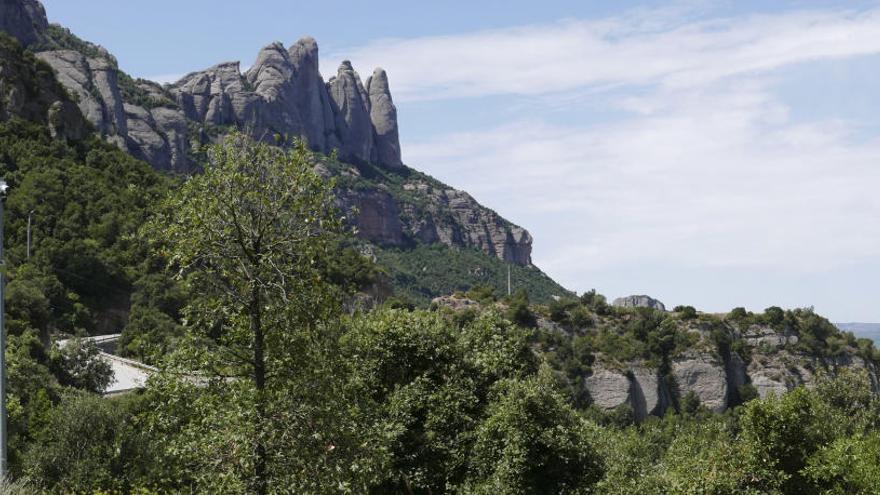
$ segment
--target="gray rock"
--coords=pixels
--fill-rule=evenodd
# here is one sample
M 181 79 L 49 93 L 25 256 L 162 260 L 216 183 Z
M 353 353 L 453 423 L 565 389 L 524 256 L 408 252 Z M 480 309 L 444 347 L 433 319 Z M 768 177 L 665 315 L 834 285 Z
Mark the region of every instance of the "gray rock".
M 712 356 L 700 354 L 675 359 L 672 364 L 672 373 L 679 390 L 679 397 L 683 397 L 689 392 L 694 392 L 702 405 L 715 412 L 722 412 L 727 408 L 728 402 L 727 376 L 723 365 L 717 363 Z
M 37 53 L 37 57 L 51 66 L 54 70 L 58 80 L 75 98 L 82 113 L 95 127 L 102 134 L 107 132 L 108 126 L 105 106 L 92 79 L 92 72 L 86 58 L 80 53 L 70 50 L 60 50 Z
M 130 150 L 134 156 L 153 164 L 157 168 L 164 170 L 171 170 L 171 152 L 165 139 L 157 130 L 157 126 L 150 112 L 143 108 L 135 105 L 125 104 L 125 111 L 129 129 Z
M 83 119 L 79 110 L 73 102 L 64 100 L 60 100 L 53 103 L 49 108 L 47 115 L 47 121 L 51 136 L 56 139 L 75 140 L 80 140 L 86 137 L 90 130 L 85 120 Z
M 787 392 L 789 389 L 779 376 L 775 375 L 767 374 L 767 372 L 762 371 L 756 372 L 751 375 L 751 384 L 754 386 L 758 393 L 759 397 L 763 399 L 771 395 L 780 396 Z
M 631 388 L 631 401 L 636 421 L 642 421 L 650 415 L 661 415 L 669 405 L 668 393 L 665 389 L 662 379 L 659 375 L 658 370 L 649 368 L 635 363 L 631 368 L 632 381 Z
M 790 332 L 779 332 L 771 327 L 759 325 L 751 325 L 747 330 L 743 332 L 743 338 L 750 346 L 767 346 L 771 348 L 780 348 L 788 344 L 796 344 L 798 341 L 798 337 Z
M 255 125 L 255 107 L 259 98 L 251 91 L 247 91 L 237 62 L 225 62 L 199 72 L 190 73 L 168 89 L 175 96 L 186 117 L 197 122 L 218 126 L 236 125 L 245 127 Z
M 661 302 L 646 295 L 634 295 L 630 296 L 615 299 L 612 304 L 617 307 L 632 308 L 650 308 L 662 311 L 666 311 L 665 305 Z
M 457 311 L 469 309 L 476 309 L 480 307 L 479 303 L 466 297 L 459 297 L 455 295 L 449 295 L 445 296 L 442 296 L 432 299 L 432 306 L 445 307 Z
M 188 127 L 185 117 L 179 110 L 163 107 L 158 107 L 150 110 L 150 114 L 156 127 L 155 131 L 164 139 L 169 154 L 166 171 L 178 174 L 187 174 L 193 172 L 187 152 L 189 146 Z
M 279 43 L 274 43 L 263 48 L 258 55 L 257 60 L 245 76 L 258 98 L 257 103 L 259 118 L 254 124 L 258 132 L 266 132 L 288 134 L 296 136 L 302 135 L 304 130 L 295 101 L 295 93 L 292 81 L 294 74 L 294 69 L 288 51 Z
M 104 118 L 106 125 L 104 133 L 111 135 L 127 136 L 128 131 L 123 100 L 118 87 L 118 71 L 115 64 L 110 60 L 99 58 L 91 58 L 87 61 L 91 76 L 92 84 L 100 96 L 103 104 Z
M 0 29 L 19 41 L 24 47 L 40 40 L 43 33 L 48 27 L 48 23 L 45 10 L 40 2 L 36 0 L 0 0 Z
M 299 40 L 289 48 L 290 60 L 295 70 L 292 83 L 294 101 L 303 125 L 302 135 L 311 149 L 326 152 L 339 145 L 338 141 L 333 137 L 335 133 L 335 121 L 326 85 L 319 71 L 319 50 L 316 41 L 310 37 L 306 37 Z
M 354 70 L 350 62 L 347 60 L 342 62 L 335 77 L 330 79 L 327 85 L 335 119 L 336 132 L 341 144 L 339 155 L 341 159 L 368 162 L 372 159 L 373 141 L 373 131 L 370 116 L 370 102 L 359 76 Z
M 624 373 L 602 368 L 594 367 L 594 371 L 592 375 L 586 378 L 584 382 L 594 405 L 604 410 L 609 411 L 623 405 L 631 405 L 630 390 L 630 380 Z
M 426 243 L 438 242 L 450 246 L 464 246 L 477 249 L 487 254 L 515 264 L 530 266 L 532 237 L 527 231 L 506 221 L 491 210 L 484 208 L 467 193 L 449 188 L 441 188 L 417 179 L 404 184 L 404 189 L 425 199 L 428 206 L 417 211 L 414 205 L 402 205 L 405 227 L 408 233 Z
M 382 68 L 376 68 L 366 83 L 366 90 L 369 95 L 370 105 L 370 116 L 374 131 L 375 147 L 373 161 L 392 168 L 398 168 L 402 166 L 397 117 L 397 109 L 393 103 L 386 73 Z

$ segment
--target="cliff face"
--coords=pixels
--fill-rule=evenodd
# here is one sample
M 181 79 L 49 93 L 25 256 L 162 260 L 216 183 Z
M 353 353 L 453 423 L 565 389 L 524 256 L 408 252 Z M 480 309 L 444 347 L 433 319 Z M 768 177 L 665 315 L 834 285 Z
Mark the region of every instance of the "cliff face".
M 86 136 L 90 131 L 90 126 L 82 116 L 77 106 L 70 98 L 65 90 L 55 79 L 50 69 L 30 54 L 25 52 L 13 39 L 0 33 L 0 122 L 16 117 L 46 125 L 55 138 L 77 140 Z
M 339 187 L 341 204 L 352 213 L 361 237 L 384 246 L 407 247 L 417 243 L 438 243 L 455 248 L 471 248 L 506 261 L 526 266 L 531 264 L 531 235 L 477 203 L 472 197 L 408 169 L 402 162 L 396 107 L 393 102 L 388 75 L 378 67 L 364 82 L 349 61 L 344 61 L 326 83 L 319 71 L 319 46 L 313 38 L 303 38 L 288 47 L 276 42 L 261 48 L 252 67 L 242 74 L 239 62 L 226 62 L 189 74 L 173 84 L 161 85 L 145 80 L 134 80 L 118 69 L 117 60 L 104 48 L 81 40 L 62 27 L 48 24 L 44 9 L 37 0 L 0 0 L 0 29 L 9 33 L 55 71 L 56 77 L 71 95 L 85 118 L 108 141 L 162 171 L 178 174 L 196 173 L 198 149 L 236 128 L 258 139 L 274 143 L 277 136 L 301 138 L 311 150 L 327 155 L 336 152 L 339 160 L 350 165 L 342 172 L 357 174 L 357 167 L 380 168 L 396 177 L 390 180 L 398 183 L 413 174 L 423 178 L 405 183 L 406 189 L 387 187 L 380 182 L 354 190 Z M 71 113 L 62 107 L 55 112 Z
M 27 46 L 38 41 L 41 35 L 49 26 L 43 6 L 36 0 L 0 0 L 0 31 L 4 31 L 17 40 L 23 45 Z
M 598 354 L 590 375 L 583 381 L 593 403 L 601 409 L 608 411 L 624 406 L 631 408 L 636 419 L 643 419 L 649 415 L 661 415 L 688 394 L 693 394 L 704 407 L 715 412 L 721 412 L 742 401 L 743 386 L 750 386 L 762 398 L 771 394 L 780 395 L 799 386 L 812 387 L 821 373 L 834 374 L 845 368 L 861 369 L 866 371 L 875 393 L 880 393 L 880 370 L 874 362 L 865 359 L 852 348 L 844 348 L 836 356 L 823 356 L 805 351 L 798 346 L 799 337 L 795 333 L 762 325 L 748 325 L 745 329 L 729 322 L 723 326 L 695 323 L 682 324 L 682 331 L 693 337 L 693 345 L 671 357 L 666 375 L 658 365 L 639 360 L 621 363 Z M 740 353 L 718 348 L 710 335 L 720 330 L 745 344 L 745 358 Z

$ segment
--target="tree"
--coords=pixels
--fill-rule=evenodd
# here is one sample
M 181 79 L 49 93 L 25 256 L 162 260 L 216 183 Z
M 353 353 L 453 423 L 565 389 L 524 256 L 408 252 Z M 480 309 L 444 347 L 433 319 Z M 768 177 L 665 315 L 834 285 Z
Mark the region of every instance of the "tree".
M 688 320 L 693 319 L 697 317 L 697 313 L 696 309 L 692 306 L 679 305 L 674 308 L 673 311 L 680 314 L 680 317 L 684 320 Z
M 601 461 L 590 444 L 587 425 L 556 390 L 549 369 L 544 369 L 536 375 L 525 379 L 502 381 L 496 387 L 494 400 L 489 404 L 486 417 L 476 431 L 476 440 L 470 460 L 469 476 L 464 486 L 464 493 L 483 494 L 555 494 L 578 493 L 586 491 L 602 477 Z
M 526 289 L 519 289 L 509 298 L 507 316 L 511 321 L 525 327 L 534 327 L 537 325 L 536 318 L 529 308 L 529 298 Z
M 102 393 L 113 380 L 112 365 L 100 357 L 100 350 L 94 341 L 75 338 L 68 341 L 58 352 L 56 356 L 58 373 L 61 384 L 95 393 Z
M 204 376 L 205 388 L 178 386 L 162 390 L 190 392 L 197 420 L 183 424 L 185 449 L 197 463 L 201 452 L 213 460 L 219 448 L 224 454 L 219 461 L 203 461 L 199 467 L 205 472 L 197 477 L 204 490 L 219 492 L 246 491 L 261 494 L 287 487 L 304 493 L 323 483 L 329 491 L 337 482 L 321 479 L 322 474 L 346 471 L 342 454 L 345 440 L 331 432 L 337 411 L 328 406 L 334 400 L 344 403 L 344 397 L 331 395 L 329 380 L 334 379 L 333 340 L 331 321 L 341 306 L 337 291 L 322 273 L 322 261 L 330 257 L 343 222 L 335 207 L 331 184 L 313 172 L 309 153 L 301 143 L 288 150 L 253 141 L 235 132 L 210 149 L 204 173 L 189 179 L 164 205 L 149 229 L 160 253 L 164 255 L 192 298 L 183 310 L 186 333 L 176 359 L 176 372 Z
M 148 434 L 138 432 L 133 423 L 133 419 L 142 405 L 141 398 L 135 394 L 109 400 L 87 392 L 69 390 L 63 394 L 63 400 L 49 412 L 48 424 L 29 447 L 24 457 L 24 472 L 30 479 L 43 488 L 59 493 L 91 493 L 101 490 L 115 489 L 123 493 L 131 493 L 133 482 L 142 477 L 143 471 L 151 469 L 152 455 L 147 453 L 149 448 Z

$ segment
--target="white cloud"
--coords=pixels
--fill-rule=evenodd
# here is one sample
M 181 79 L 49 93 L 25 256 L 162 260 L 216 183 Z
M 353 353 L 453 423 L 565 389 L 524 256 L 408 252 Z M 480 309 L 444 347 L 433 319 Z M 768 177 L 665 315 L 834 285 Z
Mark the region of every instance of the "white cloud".
M 643 99 L 643 107 L 660 109 L 602 125 L 565 127 L 550 125 L 538 120 L 522 120 L 487 130 L 441 136 L 406 146 L 409 161 L 462 187 L 546 240 L 536 252 L 537 263 L 562 280 L 573 280 L 581 271 L 622 268 L 636 261 L 696 267 L 772 267 L 799 270 L 821 270 L 876 257 L 880 239 L 880 194 L 880 141 L 856 142 L 848 124 L 836 121 L 802 123 L 790 120 L 786 107 L 778 102 L 764 82 L 738 80 L 694 90 L 663 90 Z
M 880 9 L 862 10 L 789 11 L 776 14 L 710 19 L 680 12 L 642 10 L 603 20 L 565 20 L 558 23 L 407 40 L 381 40 L 347 54 L 357 67 L 385 66 L 399 107 L 416 100 L 469 97 L 480 106 L 479 96 L 516 95 L 494 127 L 470 129 L 467 115 L 460 116 L 461 131 L 412 140 L 403 127 L 405 161 L 467 191 L 506 217 L 528 228 L 536 238 L 534 261 L 570 289 L 589 289 L 599 274 L 618 289 L 640 286 L 639 272 L 668 273 L 661 286 L 691 302 L 697 300 L 721 309 L 740 304 L 706 295 L 706 291 L 755 295 L 766 287 L 726 287 L 772 273 L 785 279 L 786 294 L 762 292 L 760 308 L 786 299 L 813 305 L 815 294 L 831 292 L 821 284 L 825 274 L 851 272 L 853 266 L 880 266 L 880 193 L 880 137 L 864 138 L 864 130 L 879 123 L 850 121 L 834 115 L 804 119 L 805 112 L 780 97 L 780 87 L 805 87 L 792 77 L 794 65 L 880 54 Z M 825 303 L 833 312 L 854 309 L 841 301 L 863 301 L 862 316 L 871 312 L 867 289 L 879 274 L 873 272 Z M 750 274 L 740 279 L 711 280 L 713 272 Z M 605 120 L 589 113 L 594 110 L 613 114 Z M 798 287 L 800 279 L 813 279 L 813 287 Z M 676 280 L 677 274 L 687 272 L 690 279 Z
M 666 11 L 635 11 L 619 17 L 597 20 L 567 20 L 549 24 L 483 31 L 458 35 L 380 40 L 343 54 L 364 72 L 380 64 L 388 71 L 397 101 L 497 94 L 535 95 L 575 90 L 590 86 L 611 86 L 625 84 L 661 84 L 671 87 L 691 87 L 710 83 L 724 77 L 770 70 L 787 65 L 814 60 L 880 53 L 880 9 L 858 11 L 842 10 L 800 12 L 694 21 L 687 16 L 673 15 Z M 333 53 L 325 67 L 335 68 L 342 56 Z

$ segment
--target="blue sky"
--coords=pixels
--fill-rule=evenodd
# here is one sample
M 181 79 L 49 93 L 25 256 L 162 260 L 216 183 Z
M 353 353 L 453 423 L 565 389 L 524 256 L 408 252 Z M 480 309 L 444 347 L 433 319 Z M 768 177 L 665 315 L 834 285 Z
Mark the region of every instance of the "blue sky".
M 276 40 L 289 44 L 308 34 L 321 44 L 322 73 L 327 79 L 345 57 L 364 75 L 378 65 L 386 67 L 399 112 L 404 161 L 474 195 L 478 200 L 531 231 L 535 238 L 534 262 L 565 286 L 580 291 L 595 288 L 611 297 L 636 293 L 649 293 L 669 305 L 692 304 L 704 311 L 725 311 L 740 305 L 756 311 L 771 305 L 811 306 L 836 321 L 880 321 L 880 111 L 880 1 L 501 2 L 294 2 L 284 1 L 222 2 L 201 0 L 144 2 L 44 0 L 50 19 L 111 50 L 125 70 L 137 76 L 166 80 L 228 59 L 249 67 L 261 46 Z

